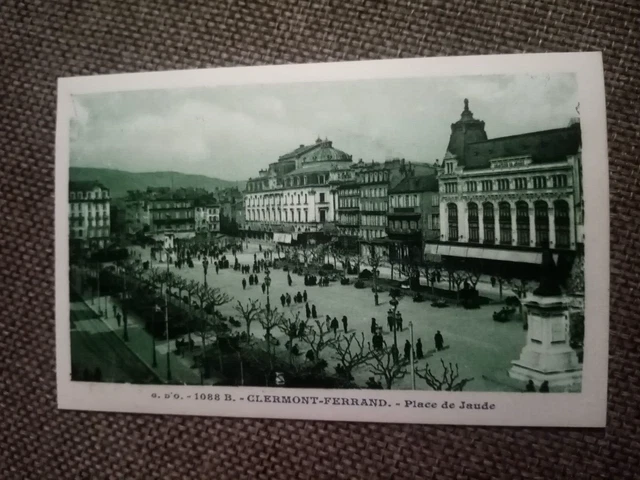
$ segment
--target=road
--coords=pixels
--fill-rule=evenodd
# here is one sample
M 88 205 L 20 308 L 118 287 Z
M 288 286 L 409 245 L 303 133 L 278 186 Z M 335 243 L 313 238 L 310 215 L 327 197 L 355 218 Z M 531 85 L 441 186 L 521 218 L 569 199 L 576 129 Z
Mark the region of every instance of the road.
M 86 369 L 92 373 L 98 367 L 102 374 L 102 381 L 108 382 L 145 384 L 162 383 L 158 378 L 125 344 L 117 335 L 82 302 L 72 302 L 71 307 L 71 354 L 72 362 L 81 373 Z

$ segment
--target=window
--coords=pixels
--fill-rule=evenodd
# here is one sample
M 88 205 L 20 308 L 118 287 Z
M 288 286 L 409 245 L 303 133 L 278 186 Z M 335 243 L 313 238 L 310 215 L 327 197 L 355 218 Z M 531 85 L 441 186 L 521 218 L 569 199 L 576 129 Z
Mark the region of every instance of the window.
M 403 230 L 407 230 L 408 228 L 408 223 L 405 219 L 403 222 L 402 220 L 402 228 Z
M 307 198 L 307 194 L 304 194 L 304 204 L 306 205 L 308 202 Z
M 445 193 L 456 193 L 457 191 L 457 183 L 449 182 L 451 183 L 445 183 Z
M 549 245 L 549 229 L 548 206 L 545 201 L 536 201 L 534 205 L 535 217 L 536 242 L 536 246 L 545 247 Z
M 437 194 L 433 194 L 431 197 L 431 206 L 434 207 L 438 207 L 439 205 L 439 197 Z
M 466 188 L 468 192 L 476 192 L 477 190 L 477 182 L 473 181 L 470 181 L 466 182 Z
M 454 163 L 452 162 L 447 162 L 446 165 L 446 173 L 449 174 L 453 173 L 454 167 Z
M 569 207 L 567 202 L 563 200 L 558 200 L 554 202 L 554 213 L 555 243 L 556 248 L 568 248 L 570 245 L 570 226 Z
M 537 177 L 533 177 L 533 185 L 535 189 L 543 189 L 547 188 L 547 182 L 546 177 L 540 176 L 535 176 Z
M 305 207 L 304 212 L 305 222 L 308 223 L 308 211 Z
M 320 203 L 324 203 L 325 201 L 325 193 L 321 193 L 319 194 L 320 198 Z
M 553 188 L 559 188 L 566 187 L 567 185 L 567 176 L 565 175 L 553 175 L 552 178 L 552 182 Z
M 516 204 L 516 218 L 517 240 L 517 244 L 521 246 L 530 246 L 530 234 L 529 211 L 529 207 L 527 203 L 523 201 L 518 201 Z
M 500 244 L 507 245 L 512 243 L 511 216 L 511 208 L 508 202 L 499 202 L 499 218 L 500 240 Z
M 419 203 L 418 197 L 415 193 L 413 196 L 413 206 L 416 207 L 420 204 Z
M 490 180 L 484 180 L 486 181 L 482 181 L 482 191 L 492 191 L 493 189 L 492 181 Z
M 438 232 L 439 230 L 439 215 L 437 212 L 436 214 L 432 214 L 431 219 L 431 226 L 432 230 Z
M 507 179 L 499 179 L 498 181 L 497 179 L 497 184 L 498 190 L 504 191 L 509 189 L 509 180 Z
M 515 189 L 518 190 L 525 190 L 527 187 L 527 179 L 525 178 L 516 178 L 515 181 Z
M 415 221 L 411 221 L 409 226 L 411 230 L 416 230 L 417 228 L 417 222 Z
M 448 237 L 449 241 L 458 241 L 459 236 L 458 233 L 458 212 L 457 205 L 453 203 L 449 203 L 447 206 L 448 212 L 448 220 L 449 228 Z
M 473 242 L 475 243 L 479 242 L 479 225 L 478 206 L 475 202 L 468 203 L 468 213 L 469 235 L 469 242 Z
M 483 215 L 484 237 L 484 243 L 491 244 L 495 243 L 495 222 L 494 207 L 492 203 L 487 202 L 483 204 Z
M 405 195 L 404 198 L 404 206 L 407 207 L 411 206 L 410 203 L 410 199 L 409 195 Z

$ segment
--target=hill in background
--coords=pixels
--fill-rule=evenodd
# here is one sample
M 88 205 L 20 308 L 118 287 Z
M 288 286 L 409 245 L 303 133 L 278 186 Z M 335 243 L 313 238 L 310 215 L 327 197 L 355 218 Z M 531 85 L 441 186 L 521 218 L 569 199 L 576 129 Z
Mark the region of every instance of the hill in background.
M 112 169 L 77 167 L 70 167 L 69 177 L 70 181 L 86 181 L 97 180 L 110 190 L 112 198 L 124 197 L 129 190 L 145 190 L 149 187 L 197 188 L 203 188 L 210 191 L 234 187 L 244 190 L 246 182 L 242 181 L 229 181 L 202 175 L 186 174 L 175 172 L 130 172 Z

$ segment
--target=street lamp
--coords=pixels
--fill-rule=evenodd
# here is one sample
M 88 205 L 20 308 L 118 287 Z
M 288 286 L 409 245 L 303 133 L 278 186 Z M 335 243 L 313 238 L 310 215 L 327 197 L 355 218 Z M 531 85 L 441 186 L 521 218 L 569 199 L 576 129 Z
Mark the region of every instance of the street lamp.
M 393 327 L 394 339 L 394 344 L 397 349 L 397 307 L 399 303 L 399 302 L 394 294 L 389 302 L 390 306 L 391 304 L 393 308 L 394 329 Z
M 270 299 L 269 290 L 271 282 L 270 274 L 270 270 L 268 268 L 266 269 L 265 270 L 265 282 L 267 294 L 267 309 L 270 309 Z
M 169 335 L 169 327 L 168 306 L 168 302 L 169 288 L 167 288 L 165 292 L 165 324 L 167 347 L 166 364 L 167 362 L 167 381 L 171 383 L 172 377 L 171 372 L 170 357 L 171 349 Z
M 204 286 L 207 287 L 207 275 L 208 267 L 209 263 L 206 257 L 205 257 L 202 263 L 204 274 Z

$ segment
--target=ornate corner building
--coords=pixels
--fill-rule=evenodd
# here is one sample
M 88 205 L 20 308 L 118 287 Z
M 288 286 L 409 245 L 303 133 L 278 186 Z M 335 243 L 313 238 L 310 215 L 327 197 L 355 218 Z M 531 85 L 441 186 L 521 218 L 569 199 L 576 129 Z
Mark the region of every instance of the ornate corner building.
M 69 240 L 71 250 L 81 250 L 105 248 L 110 236 L 110 203 L 111 199 L 109 190 L 98 181 L 69 181 Z
M 446 153 L 438 173 L 440 232 L 440 239 L 426 242 L 425 253 L 463 262 L 481 262 L 485 272 L 507 275 L 519 269 L 518 275 L 525 275 L 527 270 L 534 276 L 545 248 L 550 248 L 566 275 L 583 258 L 584 240 L 584 216 L 581 157 L 581 133 L 579 121 L 573 121 L 566 127 L 492 139 L 488 139 L 483 122 L 474 118 L 466 99 L 460 120 L 451 125 L 451 134 Z

